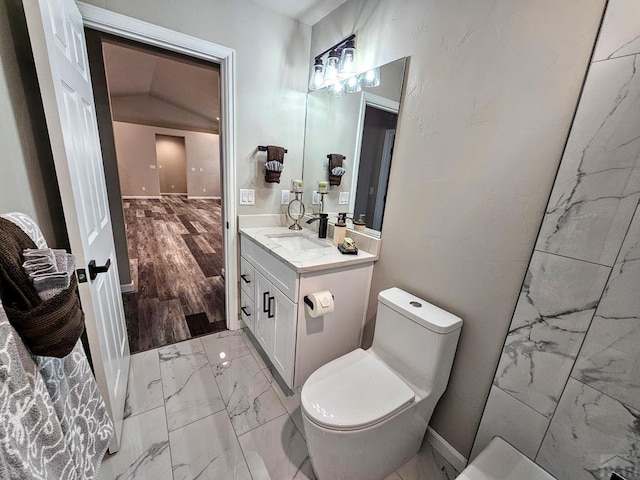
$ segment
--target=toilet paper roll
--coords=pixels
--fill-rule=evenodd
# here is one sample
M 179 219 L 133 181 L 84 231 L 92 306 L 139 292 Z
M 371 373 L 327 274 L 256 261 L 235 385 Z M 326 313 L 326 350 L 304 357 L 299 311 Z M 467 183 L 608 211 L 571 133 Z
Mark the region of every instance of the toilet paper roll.
M 304 298 L 307 313 L 313 318 L 331 313 L 334 311 L 335 306 L 332 293 L 329 291 L 321 291 L 317 292 L 311 293 Z

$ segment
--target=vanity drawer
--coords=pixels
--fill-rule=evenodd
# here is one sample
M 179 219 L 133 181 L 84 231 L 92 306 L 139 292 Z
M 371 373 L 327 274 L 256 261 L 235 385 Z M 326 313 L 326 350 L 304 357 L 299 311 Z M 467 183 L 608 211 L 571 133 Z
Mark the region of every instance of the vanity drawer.
M 286 296 L 295 303 L 297 303 L 298 287 L 298 274 L 284 263 L 271 254 L 265 251 L 250 240 L 241 235 L 241 255 L 251 262 L 252 265 Z
M 247 295 L 247 292 L 243 289 L 241 292 L 241 317 L 244 322 L 252 333 L 254 332 L 255 328 L 255 309 L 254 300 Z
M 242 292 L 246 294 L 249 298 L 254 299 L 255 274 L 255 270 L 253 266 L 248 260 L 241 256 L 240 263 L 240 280 Z

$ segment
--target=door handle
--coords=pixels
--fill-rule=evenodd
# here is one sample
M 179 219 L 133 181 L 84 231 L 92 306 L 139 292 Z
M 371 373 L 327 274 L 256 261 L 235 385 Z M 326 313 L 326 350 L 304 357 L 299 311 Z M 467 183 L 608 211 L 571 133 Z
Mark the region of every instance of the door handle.
M 251 314 L 247 312 L 246 308 L 248 307 L 244 306 L 242 308 L 241 306 L 241 311 L 248 317 L 252 316 L 251 315 Z
M 240 275 L 242 280 L 247 284 L 251 283 L 251 281 L 247 279 L 245 274 L 242 274 Z
M 275 297 L 271 296 L 268 299 L 268 318 L 272 318 L 276 315 L 271 311 L 271 303 L 274 298 Z
M 109 258 L 103 266 L 97 266 L 95 260 L 91 260 L 88 265 L 90 280 L 94 280 L 99 273 L 104 273 L 108 271 L 111 265 L 111 261 Z
M 267 313 L 268 311 L 268 305 L 267 307 L 268 302 L 267 297 L 268 299 L 269 293 L 270 292 L 263 292 L 263 313 Z

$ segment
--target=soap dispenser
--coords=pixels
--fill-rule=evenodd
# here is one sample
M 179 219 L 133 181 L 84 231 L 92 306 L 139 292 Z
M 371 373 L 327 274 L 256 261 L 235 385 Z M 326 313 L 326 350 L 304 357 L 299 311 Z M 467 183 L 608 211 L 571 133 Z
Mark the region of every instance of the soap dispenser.
M 333 245 L 337 246 L 343 244 L 346 232 L 346 223 L 347 213 L 338 213 L 338 219 L 334 226 Z

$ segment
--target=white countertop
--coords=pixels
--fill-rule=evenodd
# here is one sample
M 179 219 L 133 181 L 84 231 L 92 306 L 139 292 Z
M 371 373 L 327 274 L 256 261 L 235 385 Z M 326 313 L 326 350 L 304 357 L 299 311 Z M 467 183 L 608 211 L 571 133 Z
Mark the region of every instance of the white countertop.
M 260 227 L 256 228 L 240 228 L 239 233 L 252 241 L 260 247 L 284 262 L 293 269 L 299 273 L 311 272 L 365 263 L 371 263 L 378 260 L 378 255 L 367 252 L 356 243 L 358 250 L 358 255 L 343 255 L 332 243 L 332 239 L 318 239 L 315 233 L 307 229 L 299 231 L 293 231 L 285 227 Z M 292 251 L 280 245 L 267 235 L 290 235 L 293 234 L 301 234 L 320 241 L 327 246 L 298 251 Z

